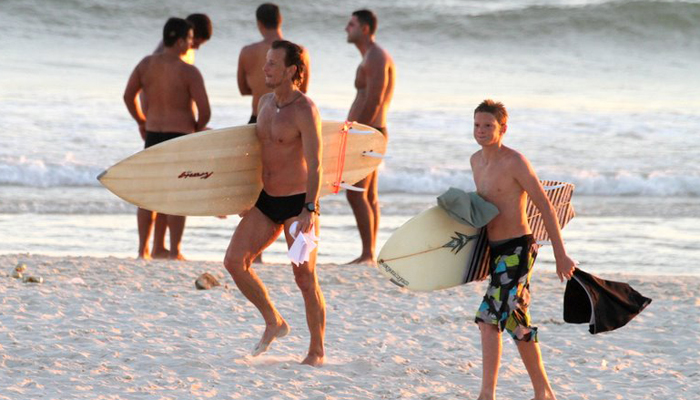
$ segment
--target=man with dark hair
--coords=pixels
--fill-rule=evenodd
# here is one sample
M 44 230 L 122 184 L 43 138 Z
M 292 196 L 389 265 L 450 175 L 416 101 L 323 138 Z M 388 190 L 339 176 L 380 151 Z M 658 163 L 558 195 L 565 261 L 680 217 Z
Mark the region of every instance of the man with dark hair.
M 255 123 L 257 119 L 258 102 L 263 95 L 272 91 L 265 83 L 265 76 L 263 72 L 267 53 L 274 41 L 282 40 L 283 36 L 281 28 L 282 18 L 278 6 L 271 3 L 266 3 L 259 6 L 256 11 L 257 27 L 264 40 L 242 47 L 239 57 L 237 76 L 239 90 L 242 96 L 252 95 L 252 113 L 248 123 Z M 297 86 L 302 93 L 306 93 L 308 87 L 310 75 L 310 62 L 308 53 L 305 49 L 302 54 L 305 71 L 303 79 Z
M 240 93 L 244 96 L 252 95 L 252 113 L 247 123 L 256 123 L 257 117 L 258 104 L 261 97 L 272 90 L 266 85 L 263 70 L 266 60 L 267 53 L 274 41 L 282 40 L 283 36 L 281 28 L 282 22 L 282 17 L 278 6 L 271 3 L 263 3 L 256 10 L 257 27 L 264 40 L 243 47 L 239 56 L 237 75 L 237 80 Z M 308 52 L 304 50 L 302 56 L 305 71 L 303 79 L 297 86 L 302 93 L 306 93 L 308 87 L 310 74 L 310 62 Z M 253 262 L 262 263 L 262 253 Z
M 212 37 L 213 29 L 211 19 L 205 14 L 194 13 L 189 15 L 186 19 L 190 24 L 193 29 L 194 35 L 191 48 L 181 57 L 188 64 L 194 65 L 195 59 L 195 51 Z M 157 213 L 155 220 L 154 234 L 152 256 L 154 258 L 169 258 L 169 251 L 165 246 L 165 239 L 167 228 L 167 219 L 165 215 Z M 143 90 L 140 95 L 141 107 L 145 114 L 147 109 L 147 100 Z M 158 54 L 164 52 L 164 42 L 161 40 L 153 54 Z
M 261 147 L 263 189 L 254 207 L 243 214 L 228 247 L 224 261 L 224 265 L 241 292 L 258 309 L 265 321 L 265 332 L 251 354 L 256 356 L 266 351 L 274 340 L 288 334 L 290 327 L 273 304 L 264 285 L 252 268 L 253 259 L 276 239 L 283 230 L 289 248 L 298 234 L 319 234 L 319 200 L 322 171 L 322 152 L 321 119 L 315 105 L 297 86 L 304 78 L 303 48 L 288 41 L 274 41 L 268 51 L 264 68 L 265 84 L 274 91 L 262 96 L 258 104 L 258 121 L 256 125 L 256 134 L 260 141 Z M 310 333 L 309 353 L 301 363 L 319 367 L 324 361 L 325 303 L 315 270 L 317 252 L 315 248 L 309 255 L 309 261 L 292 267 L 295 279 L 304 299 L 307 323 Z M 292 223 L 296 224 L 295 229 L 291 231 Z
M 354 44 L 362 54 L 362 61 L 357 70 L 355 81 L 357 94 L 348 115 L 348 120 L 372 126 L 387 136 L 386 117 L 393 94 L 395 81 L 395 65 L 390 55 L 375 42 L 374 34 L 377 28 L 377 19 L 373 12 L 366 10 L 359 10 L 354 12 L 346 27 L 347 41 Z M 376 240 L 379 227 L 380 211 L 378 198 L 377 179 L 376 171 L 355 185 L 365 190 L 361 191 L 347 191 L 347 198 L 355 216 L 362 243 L 362 254 L 357 258 L 349 263 L 353 264 L 369 264 L 374 265 Z
M 470 163 L 478 194 L 498 208 L 499 214 L 489 222 L 486 228 L 490 249 L 490 282 L 475 319 L 481 332 L 483 363 L 482 384 L 478 400 L 495 400 L 495 395 L 502 348 L 501 334 L 505 330 L 514 340 L 532 383 L 536 400 L 556 400 L 546 374 L 538 343 L 537 328 L 531 325 L 529 307 L 531 301 L 530 290 L 530 278 L 537 253 L 537 248 L 529 227 L 526 210 L 527 197 L 539 209 L 553 248 L 556 261 L 556 272 L 561 280 L 571 279 L 576 263 L 567 255 L 555 211 L 529 161 L 520 153 L 502 144 L 507 128 L 508 113 L 502 103 L 486 99 L 474 111 L 473 137 L 482 148 L 471 156 Z
M 182 56 L 183 60 L 189 64 L 193 65 L 195 61 L 195 50 L 197 50 L 205 43 L 210 40 L 213 32 L 212 24 L 210 18 L 205 14 L 196 13 L 194 14 L 190 14 L 186 19 L 191 25 L 194 30 L 194 34 L 192 46 L 185 55 Z M 162 40 L 155 49 L 153 55 L 162 52 L 164 48 L 164 43 Z
M 163 32 L 163 52 L 145 57 L 136 67 L 129 78 L 124 95 L 124 100 L 130 114 L 137 123 L 146 148 L 167 140 L 204 129 L 210 118 L 210 111 L 208 99 L 203 79 L 197 68 L 183 61 L 182 56 L 191 48 L 193 39 L 193 30 L 190 23 L 181 18 L 170 18 L 165 25 Z M 139 258 L 151 259 L 148 243 L 154 218 L 154 212 L 138 208 L 137 217 L 139 236 Z M 185 217 L 166 215 L 167 224 L 170 228 L 170 243 L 169 258 L 174 259 L 184 259 L 181 253 L 181 241 L 185 224 Z M 148 100 L 148 107 L 141 107 L 137 99 L 142 91 Z M 198 114 L 193 111 L 193 104 L 197 106 Z

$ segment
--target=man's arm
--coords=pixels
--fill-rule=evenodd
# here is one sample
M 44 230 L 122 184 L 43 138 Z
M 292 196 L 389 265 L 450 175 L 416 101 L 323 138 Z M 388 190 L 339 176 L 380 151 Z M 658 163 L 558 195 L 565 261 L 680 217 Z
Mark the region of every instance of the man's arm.
M 368 59 L 365 65 L 365 73 L 367 81 L 367 85 L 365 91 L 365 100 L 358 114 L 357 121 L 364 124 L 372 123 L 381 109 L 381 102 L 384 96 L 387 86 L 389 70 L 389 65 L 387 61 L 386 56 L 382 51 L 374 51 L 368 54 Z
M 308 111 L 297 116 L 297 125 L 300 130 L 304 157 L 307 167 L 307 189 L 305 202 L 311 202 L 317 205 L 320 194 L 320 184 L 323 171 L 321 163 L 322 157 L 322 152 L 321 119 L 315 105 L 308 99 Z M 299 228 L 301 232 L 309 232 L 317 216 L 304 209 L 300 215 L 299 222 L 300 224 Z
M 562 282 L 564 278 L 570 279 L 573 274 L 575 263 L 567 254 L 564 245 L 559 224 L 556 215 L 556 213 L 543 188 L 534 170 L 528 160 L 523 156 L 518 154 L 516 162 L 518 164 L 515 168 L 515 178 L 528 195 L 541 214 L 546 229 L 552 243 L 557 266 L 556 272 Z
M 145 60 L 145 58 L 136 66 L 129 78 L 126 86 L 123 98 L 126 106 L 133 119 L 137 122 L 142 139 L 145 140 L 146 132 L 145 130 L 146 118 L 137 100 L 138 95 L 142 88 L 141 80 L 140 76 L 141 72 L 140 71 Z
M 302 58 L 304 65 L 305 70 L 302 81 L 300 85 L 299 90 L 303 93 L 307 93 L 308 88 L 310 80 L 311 73 L 311 69 L 310 58 L 308 50 L 304 47 L 302 54 Z
M 245 58 L 244 53 L 246 49 L 245 46 L 241 51 L 239 57 L 237 75 L 237 80 L 240 93 L 244 96 L 247 95 L 252 95 L 252 89 L 248 85 L 246 78 L 245 63 Z
M 210 119 L 211 113 L 208 97 L 205 87 L 203 77 L 197 68 L 191 65 L 190 82 L 190 94 L 197 107 L 198 112 L 198 116 L 195 128 L 196 132 L 203 130 L 206 126 Z

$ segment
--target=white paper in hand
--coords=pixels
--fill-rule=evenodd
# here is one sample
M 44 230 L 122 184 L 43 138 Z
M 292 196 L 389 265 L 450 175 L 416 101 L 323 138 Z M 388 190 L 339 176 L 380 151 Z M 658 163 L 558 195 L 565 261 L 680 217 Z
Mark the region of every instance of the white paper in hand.
M 296 266 L 309 261 L 310 254 L 317 246 L 318 237 L 316 237 L 313 227 L 308 233 L 297 232 L 298 225 L 298 221 L 294 221 L 290 226 L 289 232 L 295 239 L 288 252 L 288 256 L 293 264 Z

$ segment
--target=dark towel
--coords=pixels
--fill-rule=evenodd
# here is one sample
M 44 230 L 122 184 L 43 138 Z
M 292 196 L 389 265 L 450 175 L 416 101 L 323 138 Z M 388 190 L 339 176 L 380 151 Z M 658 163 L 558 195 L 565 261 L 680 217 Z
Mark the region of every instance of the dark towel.
M 651 303 L 651 299 L 643 296 L 625 283 L 604 280 L 576 268 L 573 278 L 567 282 L 564 297 L 564 321 L 570 323 L 590 323 L 589 330 L 591 334 L 609 331 L 619 328 L 625 325 Z

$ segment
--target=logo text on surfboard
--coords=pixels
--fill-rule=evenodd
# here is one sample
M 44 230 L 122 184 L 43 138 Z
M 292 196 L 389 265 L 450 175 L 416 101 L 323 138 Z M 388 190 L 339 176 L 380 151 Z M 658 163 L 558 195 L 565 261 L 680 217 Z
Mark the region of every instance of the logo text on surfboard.
M 208 179 L 214 173 L 213 171 L 207 172 L 201 172 L 183 171 L 178 177 L 178 179 L 197 178 L 204 179 Z

